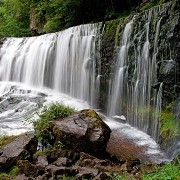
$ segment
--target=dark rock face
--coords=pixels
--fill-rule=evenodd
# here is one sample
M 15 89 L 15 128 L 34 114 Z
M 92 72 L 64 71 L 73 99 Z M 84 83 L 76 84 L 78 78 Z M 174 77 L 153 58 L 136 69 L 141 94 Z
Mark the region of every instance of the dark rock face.
M 19 178 L 23 178 L 32 177 L 36 179 L 42 180 L 57 179 L 62 179 L 63 176 L 73 177 L 73 179 L 93 179 L 93 178 L 97 180 L 102 179 L 102 180 L 107 179 L 114 179 L 114 178 L 111 173 L 119 173 L 119 174 L 124 170 L 132 174 L 136 174 L 136 173 L 140 172 L 141 169 L 139 168 L 140 162 L 138 159 L 127 161 L 126 162 L 114 163 L 111 161 L 107 159 L 99 159 L 87 153 L 83 152 L 77 153 L 70 150 L 61 149 L 58 150 L 54 150 L 48 151 L 42 156 L 38 156 L 37 159 L 37 163 L 31 163 L 27 160 L 18 160 L 17 164 L 21 171 L 24 175 L 19 176 Z M 52 159 L 48 158 L 50 154 L 54 156 L 54 160 L 52 163 Z M 72 154 L 78 154 L 77 158 L 74 162 L 73 157 L 77 155 Z M 39 163 L 43 161 L 42 160 L 47 163 Z M 70 163 L 67 162 L 72 162 Z
M 38 172 L 38 170 L 36 166 L 32 164 L 27 160 L 19 160 L 17 164 L 18 166 L 21 170 L 21 172 L 22 172 L 27 176 L 37 176 Z
M 44 180 L 63 179 L 67 177 L 69 179 L 87 179 L 102 180 L 106 179 L 108 180 L 115 179 L 113 174 L 116 173 L 121 174 L 125 171 L 129 175 L 136 179 L 136 177 L 141 171 L 146 172 L 146 169 L 141 169 L 141 167 L 139 159 L 131 159 L 123 161 L 115 161 L 110 158 L 110 156 L 107 156 L 100 160 L 97 156 L 93 156 L 85 152 L 79 152 L 79 148 L 77 153 L 73 147 L 67 149 L 63 149 L 66 147 L 57 148 L 52 150 L 47 149 L 40 154 L 42 155 L 34 154 L 36 151 L 34 148 L 30 149 L 31 148 L 25 149 L 28 147 L 37 147 L 37 142 L 32 140 L 35 138 L 33 136 L 29 137 L 24 135 L 14 141 L 10 143 L 4 148 L 4 152 L 1 151 L 2 160 L 3 158 L 3 153 L 5 156 L 5 149 L 8 147 L 12 146 L 13 150 L 9 150 L 8 152 L 15 156 L 21 152 L 19 151 L 16 153 L 13 151 L 19 149 L 23 152 L 23 151 L 28 152 L 28 157 L 27 155 L 22 158 L 18 157 L 17 156 L 16 161 L 10 157 L 6 163 L 5 167 L 9 166 L 9 170 L 13 165 L 17 165 L 20 170 L 21 174 L 16 177 L 17 180 L 26 180 L 31 179 Z M 94 111 L 88 110 L 77 113 L 78 114 L 84 113 L 91 112 L 91 119 Z M 151 172 L 151 169 L 148 168 L 148 172 Z M 22 144 L 22 148 L 20 145 L 18 144 Z M 96 114 L 94 118 L 98 115 Z
M 8 144 L 1 149 L 0 150 L 0 171 L 4 171 L 9 169 L 12 166 L 19 160 L 23 159 L 27 159 L 31 160 L 31 155 L 35 153 L 36 152 L 37 142 L 33 135 L 24 135 L 20 137 L 19 137 L 12 142 Z
M 103 121 L 98 115 L 95 111 L 89 109 L 87 110 L 83 110 L 77 113 L 62 120 L 58 118 L 55 122 L 55 125 L 53 130 L 56 137 L 57 144 L 59 140 L 61 142 L 65 145 L 66 148 L 70 148 L 73 149 L 78 152 L 82 151 L 101 156 L 105 151 L 106 149 L 107 143 L 110 137 L 110 133 L 111 131 L 110 129 Z

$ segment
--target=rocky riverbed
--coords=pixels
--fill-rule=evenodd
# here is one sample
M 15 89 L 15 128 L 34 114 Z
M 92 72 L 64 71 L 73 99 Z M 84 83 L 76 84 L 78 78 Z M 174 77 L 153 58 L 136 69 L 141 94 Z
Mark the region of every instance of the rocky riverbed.
M 22 135 L 18 137 L 12 142 L 4 146 L 0 150 L 0 172 L 8 172 L 13 166 L 17 166 L 20 170 L 20 174 L 16 178 L 17 180 L 36 179 L 40 180 L 61 179 L 69 177 L 71 179 L 95 179 L 93 180 L 115 179 L 115 176 L 125 175 L 131 179 L 141 179 L 141 173 L 154 171 L 154 165 L 151 164 L 150 161 L 145 163 L 144 159 L 141 160 L 142 156 L 141 153 L 142 149 L 132 145 L 132 143 L 126 141 L 116 132 L 112 132 L 109 127 L 94 110 L 85 109 L 63 119 L 59 118 L 54 119 L 52 128 L 47 133 L 53 134 L 53 138 L 46 137 L 46 141 L 39 142 L 36 136 L 32 133 L 28 134 L 28 133 Z

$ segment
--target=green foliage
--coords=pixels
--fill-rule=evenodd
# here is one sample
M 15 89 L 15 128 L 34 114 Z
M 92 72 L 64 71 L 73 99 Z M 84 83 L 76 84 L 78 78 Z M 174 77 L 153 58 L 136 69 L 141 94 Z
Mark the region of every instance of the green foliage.
M 46 154 L 46 153 L 50 150 L 46 149 L 42 151 L 38 151 L 34 154 L 33 155 L 33 159 L 36 160 L 38 156 L 45 156 Z
M 130 15 L 130 10 L 134 10 L 138 12 L 148 9 L 157 4 L 160 4 L 168 0 L 152 0 L 146 3 L 142 3 L 139 7 L 139 5 L 143 0 L 134 1 L 136 0 L 127 0 L 123 1 L 115 0 L 100 0 L 102 1 L 92 0 L 45 0 L 0 0 L 0 37 L 15 36 L 31 36 L 30 27 L 30 17 L 31 19 L 31 28 L 36 31 L 40 33 L 45 33 L 58 31 L 72 26 L 91 22 L 95 22 L 120 18 Z M 32 16 L 31 12 L 34 12 Z
M 29 36 L 30 34 L 30 30 L 29 26 L 30 22 L 29 19 L 30 1 L 20 0 L 2 0 L 0 4 L 0 38 L 4 37 L 15 36 L 17 37 L 22 36 Z
M 141 11 L 143 11 L 149 9 L 157 4 L 157 2 L 153 1 L 152 1 L 145 3 L 141 4 L 140 8 L 138 9 Z
M 174 114 L 170 112 L 162 112 L 160 119 L 160 124 L 161 128 L 160 132 L 161 136 L 162 136 L 167 139 L 174 137 L 172 136 L 180 135 L 180 122 L 179 120 L 175 118 Z
M 11 176 L 15 176 L 19 174 L 20 173 L 20 169 L 16 166 L 13 166 L 10 171 L 9 173 Z
M 10 171 L 11 172 L 4 173 L 0 172 L 0 179 L 3 180 L 14 180 L 16 176 L 20 174 L 20 171 L 18 167 L 17 166 L 13 166 Z
M 59 104 L 56 103 L 49 107 L 45 107 L 41 113 L 39 115 L 38 113 L 39 119 L 35 121 L 33 121 L 33 125 L 35 130 L 35 135 L 37 136 L 38 140 L 42 142 L 42 143 L 46 143 L 53 139 L 54 139 L 53 132 L 52 134 L 53 123 L 53 119 L 58 118 L 64 118 L 68 116 L 69 115 L 73 114 L 75 111 L 75 109 Z
M 125 175 L 120 175 L 116 173 L 113 174 L 113 175 L 115 179 L 116 180 L 128 179 L 127 178 L 127 176 Z
M 12 136 L 2 135 L 4 136 L 0 136 L 0 148 L 2 148 L 2 147 L 16 139 L 16 138 L 20 136 Z
M 146 174 L 143 175 L 143 180 L 178 180 L 180 176 L 180 168 L 179 164 L 177 165 L 175 165 L 171 163 L 167 164 L 161 167 L 162 166 L 157 166 L 155 169 L 155 171 L 150 173 Z

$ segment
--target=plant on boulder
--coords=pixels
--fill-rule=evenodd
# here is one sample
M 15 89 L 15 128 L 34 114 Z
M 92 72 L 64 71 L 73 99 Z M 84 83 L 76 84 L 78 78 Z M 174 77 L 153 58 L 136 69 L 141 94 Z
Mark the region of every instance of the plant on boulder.
M 69 107 L 56 103 L 49 107 L 44 107 L 43 111 L 40 113 L 38 113 L 39 118 L 35 121 L 33 121 L 33 125 L 35 130 L 35 135 L 38 139 L 38 141 L 42 143 L 43 147 L 47 147 L 49 145 L 53 145 L 53 141 L 54 137 L 52 130 L 54 125 L 53 124 L 53 119 L 56 118 L 64 118 L 68 116 L 69 115 L 73 114 L 75 111 L 75 109 Z

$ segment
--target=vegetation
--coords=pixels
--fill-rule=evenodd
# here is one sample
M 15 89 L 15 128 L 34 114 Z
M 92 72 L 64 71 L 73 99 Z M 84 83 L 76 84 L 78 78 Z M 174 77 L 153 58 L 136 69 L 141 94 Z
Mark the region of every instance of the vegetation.
M 167 163 L 169 164 L 155 166 L 153 169 L 155 170 L 153 172 L 145 173 L 140 174 L 141 178 L 140 177 L 136 179 L 149 180 L 178 180 L 180 176 L 180 170 L 179 172 L 180 166 L 179 164 Z M 128 173 L 125 173 L 124 171 L 123 175 L 122 175 L 115 173 L 113 175 L 114 179 L 119 180 L 123 180 L 134 179 L 133 175 Z
M 148 174 L 143 175 L 143 180 L 178 180 L 180 176 L 180 166 L 179 164 L 175 165 L 171 163 L 168 163 L 161 167 L 162 166 L 157 166 L 155 169 L 155 171 Z
M 0 136 L 0 148 L 1 148 L 7 144 L 15 140 L 18 136 L 10 136 L 2 135 L 4 136 Z
M 155 5 L 167 1 L 165 0 L 148 0 L 148 3 L 141 5 L 139 4 L 143 2 L 142 0 L 127 0 L 123 1 L 115 0 L 103 0 L 99 1 L 93 0 L 47 0 L 0 0 L 0 38 L 5 37 L 14 36 L 18 37 L 25 36 L 31 36 L 31 32 L 34 36 L 39 33 L 55 32 L 72 26 L 91 22 L 95 22 L 107 20 L 111 20 L 117 18 L 126 16 L 130 14 L 130 9 L 137 12 L 151 7 Z
M 160 119 L 160 124 L 161 128 L 160 132 L 161 136 L 165 138 L 165 139 L 169 139 L 177 135 L 180 135 L 180 121 L 177 119 L 176 118 L 173 113 L 169 112 L 162 112 Z
M 35 134 L 40 142 L 42 142 L 43 145 L 46 145 L 47 142 L 51 142 L 49 141 L 55 138 L 54 137 L 52 131 L 51 131 L 53 127 L 53 119 L 58 118 L 64 118 L 68 116 L 69 115 L 73 114 L 75 111 L 75 109 L 69 107 L 56 103 L 49 107 L 45 107 L 41 113 L 37 115 L 39 116 L 38 120 L 32 121 L 35 130 Z
M 28 36 L 30 35 L 30 31 L 29 24 L 30 24 L 29 13 L 28 13 L 30 9 L 30 1 L 22 0 L 1 0 L 0 3 L 0 39 L 1 37 L 16 36 Z
M 20 171 L 18 167 L 17 166 L 13 166 L 10 171 L 11 172 L 4 173 L 0 172 L 0 179 L 3 180 L 14 180 L 16 176 L 20 174 Z

